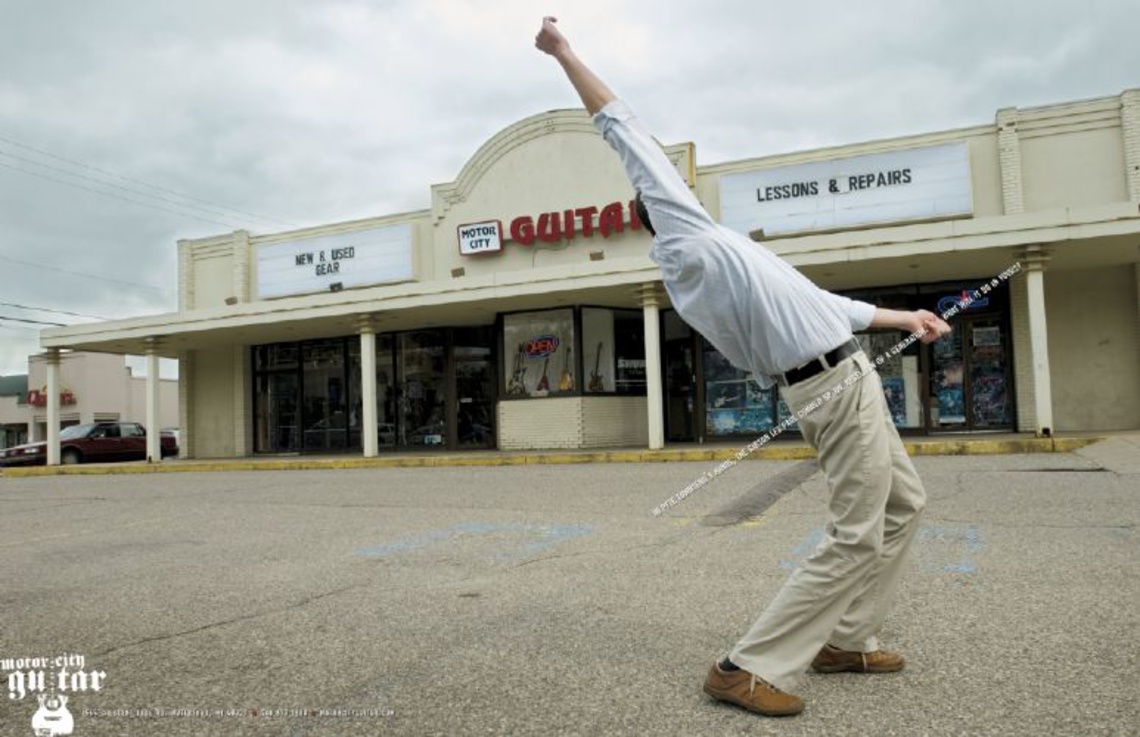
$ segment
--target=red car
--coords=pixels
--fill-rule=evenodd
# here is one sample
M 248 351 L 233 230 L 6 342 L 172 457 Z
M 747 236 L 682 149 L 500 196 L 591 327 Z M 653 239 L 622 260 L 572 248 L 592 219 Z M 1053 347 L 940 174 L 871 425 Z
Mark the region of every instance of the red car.
M 72 464 L 84 462 L 98 462 L 146 460 L 146 430 L 141 424 L 125 422 L 101 422 L 70 426 L 60 431 L 61 459 L 62 464 Z M 0 450 L 0 466 L 42 465 L 46 463 L 46 442 L 41 441 Z M 161 432 L 160 437 L 160 451 L 163 458 L 176 456 L 178 452 L 177 442 L 172 432 Z

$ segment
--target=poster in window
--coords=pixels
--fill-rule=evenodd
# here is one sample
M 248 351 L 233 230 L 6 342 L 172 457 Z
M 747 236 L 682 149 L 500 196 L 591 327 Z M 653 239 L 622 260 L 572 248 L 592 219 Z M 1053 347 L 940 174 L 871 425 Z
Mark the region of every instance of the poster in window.
M 904 378 L 900 376 L 893 377 L 882 377 L 882 383 L 884 392 L 892 420 L 897 427 L 906 427 L 908 422 L 907 411 L 906 383 Z
M 620 394 L 635 395 L 645 395 L 647 382 L 643 316 L 639 313 L 614 310 L 613 315 L 613 340 L 616 356 L 616 368 L 615 391 Z
M 506 395 L 512 397 L 540 397 L 573 393 L 576 384 L 573 374 L 572 346 L 574 342 L 573 313 L 568 309 L 506 315 L 504 319 L 504 345 L 503 364 L 506 368 Z
M 976 347 L 995 347 L 1001 345 L 1001 335 L 999 327 L 975 327 L 973 330 L 973 345 Z

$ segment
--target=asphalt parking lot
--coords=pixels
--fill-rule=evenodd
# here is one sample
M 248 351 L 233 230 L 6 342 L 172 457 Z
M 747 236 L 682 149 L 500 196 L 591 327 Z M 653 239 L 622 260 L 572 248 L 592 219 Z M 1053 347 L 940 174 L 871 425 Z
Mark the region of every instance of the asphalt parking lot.
M 818 472 L 792 484 L 778 483 L 809 469 L 796 462 L 748 461 L 722 476 L 658 519 L 651 510 L 716 464 L 668 463 L 156 474 L 0 478 L 0 668 L 9 692 L 0 702 L 0 734 L 26 735 L 66 718 L 37 701 L 37 671 L 67 702 L 76 735 L 541 735 L 1123 735 L 1140 733 L 1138 617 L 1140 484 L 1134 445 L 1115 440 L 1072 454 L 916 458 L 931 497 L 908 574 L 882 637 L 909 658 L 906 671 L 885 675 L 807 675 L 797 691 L 808 703 L 802 716 L 774 721 L 713 702 L 700 691 L 706 670 L 742 633 L 821 534 L 826 490 Z

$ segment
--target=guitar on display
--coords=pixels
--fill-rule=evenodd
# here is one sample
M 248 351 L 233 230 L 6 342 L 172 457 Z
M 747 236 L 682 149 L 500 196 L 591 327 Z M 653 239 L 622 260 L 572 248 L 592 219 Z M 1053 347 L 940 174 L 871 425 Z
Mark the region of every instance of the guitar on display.
M 511 396 L 524 396 L 528 393 L 525 384 L 525 377 L 527 369 L 525 363 L 524 344 L 520 343 L 514 361 L 512 375 L 508 381 L 507 390 L 507 394 Z
M 550 384 L 548 374 L 549 356 L 548 354 L 544 362 L 543 372 L 536 388 L 536 392 L 549 392 Z
M 595 365 L 594 369 L 591 373 L 590 379 L 588 385 L 589 392 L 599 392 L 603 391 L 603 383 L 601 374 L 599 373 L 600 365 L 600 358 L 603 346 L 603 342 L 599 342 L 597 349 Z
M 558 387 L 560 391 L 573 391 L 575 385 L 572 369 L 572 349 L 568 344 L 565 359 Z

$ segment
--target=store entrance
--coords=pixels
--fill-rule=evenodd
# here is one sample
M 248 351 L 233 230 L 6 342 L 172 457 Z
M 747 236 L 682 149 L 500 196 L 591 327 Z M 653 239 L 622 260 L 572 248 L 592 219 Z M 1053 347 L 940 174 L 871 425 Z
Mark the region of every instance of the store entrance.
M 376 335 L 377 437 L 380 451 L 493 448 L 495 444 L 494 407 L 495 366 L 492 360 L 493 327 L 435 329 Z M 254 360 L 255 452 L 358 452 L 362 447 L 363 421 L 360 342 L 354 337 L 254 346 Z
M 695 410 L 698 405 L 697 396 L 697 341 L 692 329 L 679 318 L 673 310 L 663 314 L 662 320 L 664 385 L 665 395 L 665 428 L 666 440 L 674 442 L 694 442 L 698 440 Z
M 453 416 L 449 424 L 454 430 L 450 442 L 455 447 L 463 449 L 487 449 L 495 447 L 495 393 L 496 375 L 493 357 L 493 343 L 492 328 L 456 328 L 453 340 L 453 376 L 455 401 L 452 406 Z
M 936 431 L 1010 430 L 1013 424 L 1009 337 L 1000 317 L 979 315 L 964 317 L 951 334 L 931 346 L 930 429 Z
M 443 449 L 486 449 L 495 447 L 494 412 L 495 367 L 493 361 L 493 327 L 481 327 L 417 331 L 398 334 L 395 372 L 397 405 L 394 427 L 396 448 L 412 450 Z

